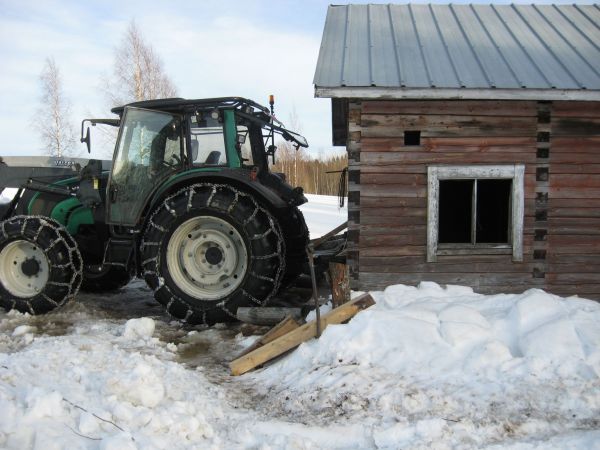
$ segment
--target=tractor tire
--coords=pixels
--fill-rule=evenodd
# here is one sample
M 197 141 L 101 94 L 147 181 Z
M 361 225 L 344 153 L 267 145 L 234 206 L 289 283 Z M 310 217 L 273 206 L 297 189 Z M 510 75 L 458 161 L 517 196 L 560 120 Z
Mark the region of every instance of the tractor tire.
M 249 194 L 228 185 L 201 183 L 189 186 L 168 197 L 152 214 L 146 227 L 140 250 L 143 274 L 157 301 L 163 305 L 171 316 L 191 324 L 210 324 L 235 321 L 237 308 L 241 306 L 263 306 L 278 291 L 285 269 L 285 243 L 278 221 Z
M 85 292 L 92 292 L 96 293 L 113 291 L 121 288 L 127 285 L 132 280 L 132 272 L 125 267 L 110 265 L 84 265 L 83 270 L 83 278 L 81 290 Z
M 297 207 L 293 207 L 287 216 L 280 219 L 281 228 L 284 232 L 286 247 L 286 269 L 281 283 L 280 290 L 287 288 L 297 279 L 300 274 L 307 272 L 308 268 L 307 248 L 309 241 L 309 231 L 302 213 Z
M 0 223 L 0 305 L 7 311 L 13 309 L 34 315 L 46 313 L 66 303 L 75 297 L 81 285 L 83 261 L 75 241 L 62 225 L 50 218 L 38 216 L 15 216 Z

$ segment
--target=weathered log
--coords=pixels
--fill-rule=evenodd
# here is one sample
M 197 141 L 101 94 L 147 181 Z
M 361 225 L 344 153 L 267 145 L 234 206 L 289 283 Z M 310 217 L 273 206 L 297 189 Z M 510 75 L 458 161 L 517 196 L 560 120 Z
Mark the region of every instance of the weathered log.
M 329 270 L 331 282 L 332 299 L 333 307 L 337 307 L 345 303 L 350 300 L 350 292 L 348 274 L 348 266 L 342 263 L 330 262 L 329 265 Z

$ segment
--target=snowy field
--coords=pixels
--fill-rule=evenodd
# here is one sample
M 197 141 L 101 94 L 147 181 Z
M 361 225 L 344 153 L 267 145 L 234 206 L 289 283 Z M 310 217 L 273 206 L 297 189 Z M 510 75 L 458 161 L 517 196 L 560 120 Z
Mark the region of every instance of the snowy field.
M 372 294 L 378 303 L 345 325 L 329 326 L 319 341 L 314 340 L 263 369 L 234 379 L 228 375 L 227 363 L 255 338 L 242 336 L 239 325 L 189 328 L 169 319 L 140 280 L 120 292 L 99 296 L 81 294 L 77 301 L 54 313 L 41 317 L 0 312 L 0 448 L 15 449 L 274 449 L 361 448 L 402 449 L 506 448 L 519 449 L 600 449 L 600 303 L 574 297 L 565 299 L 532 289 L 518 295 L 478 296 L 470 288 L 423 283 L 417 287 L 396 285 Z M 337 208 L 337 199 L 312 197 L 303 208 L 314 238 L 344 221 L 346 212 Z

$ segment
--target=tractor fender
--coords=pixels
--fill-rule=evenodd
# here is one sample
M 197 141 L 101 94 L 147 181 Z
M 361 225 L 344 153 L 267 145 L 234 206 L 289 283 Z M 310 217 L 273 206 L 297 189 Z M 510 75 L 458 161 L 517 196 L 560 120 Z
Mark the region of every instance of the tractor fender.
M 148 212 L 152 210 L 161 203 L 164 198 L 174 192 L 188 185 L 198 182 L 210 182 L 231 185 L 237 188 L 253 194 L 260 202 L 275 214 L 282 210 L 289 208 L 291 204 L 285 200 L 273 190 L 263 185 L 260 181 L 251 179 L 250 172 L 238 169 L 234 170 L 223 169 L 218 171 L 192 170 L 176 176 L 166 181 L 155 193 L 149 203 Z

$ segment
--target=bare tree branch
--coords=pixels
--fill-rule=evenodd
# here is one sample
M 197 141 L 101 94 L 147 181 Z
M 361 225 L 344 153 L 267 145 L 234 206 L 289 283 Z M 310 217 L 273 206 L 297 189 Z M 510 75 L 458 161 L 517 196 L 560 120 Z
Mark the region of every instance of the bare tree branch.
M 75 130 L 70 120 L 71 106 L 69 101 L 64 94 L 62 87 L 62 81 L 58 67 L 53 58 L 47 58 L 40 76 L 41 92 L 40 107 L 38 108 L 34 122 L 42 140 L 44 149 L 48 155 L 60 157 L 73 154 L 75 142 Z
M 111 107 L 137 101 L 164 98 L 175 97 L 177 93 L 175 86 L 164 70 L 162 61 L 151 45 L 145 42 L 143 37 L 135 22 L 131 21 L 119 47 L 115 51 L 115 57 L 112 77 L 103 81 L 106 97 Z

